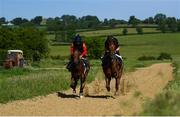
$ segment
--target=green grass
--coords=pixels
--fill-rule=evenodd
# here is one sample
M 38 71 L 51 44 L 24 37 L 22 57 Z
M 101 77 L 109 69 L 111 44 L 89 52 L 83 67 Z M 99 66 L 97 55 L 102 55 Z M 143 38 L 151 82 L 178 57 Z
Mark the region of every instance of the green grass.
M 156 96 L 156 97 L 153 101 L 147 102 L 144 104 L 144 108 L 143 112 L 140 113 L 140 115 L 147 116 L 168 116 L 166 115 L 171 116 L 180 115 L 180 100 L 179 102 L 180 97 L 180 93 L 178 92 L 168 91 L 164 91 L 164 92 Z
M 141 93 L 140 91 L 135 91 L 133 95 L 133 96 L 137 98 L 138 97 L 142 94 Z
M 0 68 L 0 80 L 1 80 L 8 77 L 12 77 L 20 75 L 25 75 L 31 72 L 30 71 L 30 70 L 25 68 L 25 69 L 14 68 L 9 70 L 6 70 L 2 68 Z
M 6 103 L 10 101 L 31 98 L 36 96 L 40 96 L 49 94 L 55 92 L 61 91 L 70 88 L 70 78 L 71 78 L 70 74 L 66 69 L 56 70 L 35 70 L 29 69 L 28 71 L 22 72 L 23 69 L 19 69 L 17 68 L 16 70 L 12 70 L 3 72 L 3 74 L 0 73 L 1 76 L 3 76 L 4 76 L 3 80 L 2 77 L 0 79 L 0 103 Z M 87 83 L 89 83 L 94 80 L 95 76 L 96 75 L 99 68 L 91 68 L 91 69 L 87 78 Z M 19 70 L 21 72 L 11 72 L 13 71 L 17 71 Z M 8 74 L 11 74 L 9 77 Z
M 147 56 L 153 56 L 157 58 L 160 54 L 160 53 L 164 52 L 169 53 L 172 57 L 174 61 L 177 61 L 180 56 L 180 45 L 180 33 L 168 33 L 166 34 L 156 34 L 140 35 L 122 36 L 117 37 L 119 40 L 121 46 L 120 51 L 121 55 L 125 57 L 126 58 L 125 62 L 128 69 L 133 67 L 131 66 L 137 66 L 138 64 L 143 66 L 143 64 L 147 65 L 152 63 L 163 62 L 165 61 L 157 61 L 159 60 L 151 61 L 138 61 L 137 59 L 142 56 L 144 55 Z M 171 62 L 170 60 L 169 62 Z M 178 64 L 180 64 L 179 62 Z
M 58 56 L 56 55 L 65 56 L 69 56 L 70 54 L 70 46 L 64 45 L 66 46 L 61 46 L 63 45 L 59 46 L 50 46 L 50 56 Z
M 50 41 L 53 41 L 55 38 L 55 34 L 49 34 L 45 37 Z
M 17 75 L 12 77 L 8 77 L 0 82 L 0 103 L 5 103 L 9 101 L 23 99 L 31 98 L 35 96 L 44 95 L 61 90 L 64 90 L 69 88 L 69 85 L 70 77 L 66 70 L 57 71 L 53 70 L 45 70 L 41 71 L 31 71 L 32 73 L 27 74 L 29 75 Z
M 65 68 L 68 61 L 68 59 L 62 60 L 58 60 L 48 59 L 44 59 L 39 62 L 35 62 L 31 64 L 32 67 L 37 68 Z

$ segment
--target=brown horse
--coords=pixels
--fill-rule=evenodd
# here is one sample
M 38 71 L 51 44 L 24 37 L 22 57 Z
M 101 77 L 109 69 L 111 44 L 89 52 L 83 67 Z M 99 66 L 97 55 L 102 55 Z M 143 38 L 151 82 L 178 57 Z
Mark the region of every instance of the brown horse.
M 71 72 L 71 85 L 70 85 L 73 90 L 73 93 L 76 93 L 76 88 L 78 80 L 80 79 L 80 91 L 79 93 L 81 99 L 83 96 L 83 90 L 85 86 L 86 77 L 87 77 L 89 70 L 88 68 L 88 70 L 86 69 L 83 61 L 80 57 L 80 52 L 77 50 L 75 50 L 73 58 L 73 64 Z
M 115 86 L 116 92 L 115 90 L 115 95 L 119 95 L 119 90 L 120 80 L 122 75 L 123 69 L 123 63 L 121 60 L 121 65 L 118 61 L 117 55 L 115 53 L 115 45 L 113 41 L 110 41 L 109 44 L 109 49 L 110 53 L 109 51 L 107 55 L 106 54 L 106 58 L 105 58 L 107 63 L 106 64 L 101 67 L 103 67 L 103 71 L 105 75 L 106 86 L 108 93 L 110 90 L 110 84 L 111 78 L 115 78 L 116 82 L 115 81 Z

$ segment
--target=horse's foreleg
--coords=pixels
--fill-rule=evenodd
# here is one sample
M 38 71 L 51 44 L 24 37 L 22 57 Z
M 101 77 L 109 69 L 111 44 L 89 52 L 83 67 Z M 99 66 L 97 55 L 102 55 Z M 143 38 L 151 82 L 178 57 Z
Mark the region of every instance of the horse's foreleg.
M 115 86 L 116 88 L 115 95 L 119 95 L 119 87 L 120 81 L 120 77 L 117 77 L 116 79 Z
M 106 76 L 106 88 L 109 93 L 110 90 L 110 84 L 111 78 L 107 78 Z
M 73 93 L 76 93 L 76 88 L 77 82 L 72 76 L 71 80 L 71 84 L 70 86 L 73 90 Z
M 81 83 L 80 88 L 80 96 L 83 96 L 83 90 L 85 86 L 85 77 L 82 77 L 80 80 Z

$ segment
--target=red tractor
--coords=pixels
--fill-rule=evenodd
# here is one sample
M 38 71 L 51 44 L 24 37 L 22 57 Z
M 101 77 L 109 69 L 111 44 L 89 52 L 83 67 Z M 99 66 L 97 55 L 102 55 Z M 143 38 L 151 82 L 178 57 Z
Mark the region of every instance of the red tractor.
M 16 66 L 19 67 L 23 67 L 24 65 L 24 61 L 23 54 L 22 50 L 8 50 L 7 58 L 6 59 L 4 63 L 4 68 L 8 69 Z

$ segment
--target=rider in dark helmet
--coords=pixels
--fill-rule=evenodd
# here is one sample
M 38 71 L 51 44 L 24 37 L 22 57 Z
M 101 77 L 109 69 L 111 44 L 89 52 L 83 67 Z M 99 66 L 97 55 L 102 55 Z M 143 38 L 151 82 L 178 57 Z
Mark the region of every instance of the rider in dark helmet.
M 108 55 L 110 51 L 109 46 L 110 41 L 113 41 L 114 44 L 116 49 L 115 52 L 114 52 L 119 61 L 120 64 L 122 61 L 122 57 L 120 56 L 119 49 L 119 44 L 117 39 L 110 35 L 111 36 L 108 36 L 105 42 L 105 53 L 103 57 L 102 58 L 102 62 L 103 64 L 101 65 L 105 65 L 106 64 L 105 60 L 107 55 Z
M 77 50 L 81 53 L 80 57 L 83 61 L 86 68 L 87 69 L 89 69 L 89 66 L 86 58 L 87 56 L 87 49 L 86 45 L 83 41 L 81 37 L 78 35 L 74 37 L 76 38 L 73 39 L 73 43 L 71 45 L 71 50 L 70 48 L 71 52 L 71 57 L 70 61 L 67 66 L 67 68 L 70 72 L 71 71 L 73 62 L 73 59 L 74 51 Z
M 78 35 L 74 38 L 73 43 L 71 46 L 71 55 L 73 55 L 75 49 L 78 49 L 82 54 L 83 50 L 83 43 L 82 38 Z M 73 51 L 73 49 L 74 49 L 74 50 Z

